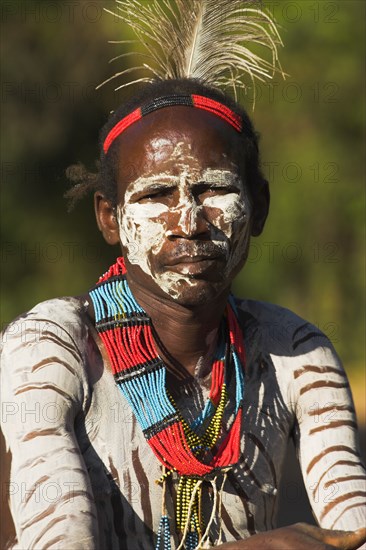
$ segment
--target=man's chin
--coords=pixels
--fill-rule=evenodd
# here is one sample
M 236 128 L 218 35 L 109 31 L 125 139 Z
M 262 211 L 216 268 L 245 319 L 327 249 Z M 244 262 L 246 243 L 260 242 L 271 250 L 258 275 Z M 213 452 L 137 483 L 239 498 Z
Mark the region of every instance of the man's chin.
M 218 298 L 225 290 L 227 286 L 221 282 L 198 279 L 187 280 L 183 279 L 184 280 L 177 281 L 175 285 L 173 285 L 167 289 L 165 289 L 165 293 L 168 294 L 169 298 L 180 305 L 191 308 L 202 306 Z

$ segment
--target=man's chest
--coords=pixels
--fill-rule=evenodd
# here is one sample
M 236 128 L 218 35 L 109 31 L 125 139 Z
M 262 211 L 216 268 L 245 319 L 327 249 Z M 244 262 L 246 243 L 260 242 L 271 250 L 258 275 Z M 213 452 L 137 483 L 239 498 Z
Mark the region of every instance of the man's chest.
M 128 544 L 138 533 L 141 540 L 146 540 L 146 548 L 150 547 L 159 526 L 164 488 L 159 481 L 163 473 L 161 464 L 152 451 L 130 407 L 111 377 L 105 373 L 94 386 L 91 403 L 81 429 L 77 429 L 77 435 L 88 470 L 97 505 L 100 527 L 104 537 L 114 538 L 117 545 L 124 541 L 125 546 L 110 546 L 129 548 Z M 225 475 L 219 472 L 202 483 L 202 502 L 207 521 L 214 507 L 217 511 L 210 533 L 213 541 L 218 539 L 221 528 L 223 540 L 235 540 L 273 526 L 277 488 L 279 483 L 280 471 L 290 428 L 290 419 L 280 393 L 270 375 L 263 370 L 263 374 L 246 378 L 246 395 L 243 409 L 240 460 Z M 200 392 L 182 391 L 179 403 L 185 416 L 192 419 L 203 405 L 207 396 L 207 389 Z M 178 475 L 170 475 L 165 490 L 165 498 L 168 514 L 172 522 L 171 530 L 174 531 L 178 482 Z M 230 403 L 225 421 L 230 428 Z

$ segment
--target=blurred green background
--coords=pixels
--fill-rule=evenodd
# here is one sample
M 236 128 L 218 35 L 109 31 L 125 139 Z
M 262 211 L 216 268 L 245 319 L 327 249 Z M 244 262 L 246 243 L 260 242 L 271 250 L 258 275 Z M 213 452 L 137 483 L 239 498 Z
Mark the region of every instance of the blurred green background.
M 285 47 L 280 53 L 281 62 L 288 78 L 284 81 L 276 77 L 271 85 L 260 84 L 253 119 L 261 137 L 263 170 L 270 181 L 272 196 L 271 212 L 263 236 L 253 241 L 248 264 L 236 281 L 235 290 L 239 295 L 278 303 L 291 309 L 320 327 L 331 339 L 343 359 L 357 395 L 364 383 L 364 230 L 365 166 L 364 162 L 365 84 L 364 56 L 365 36 L 365 2 L 355 0 L 321 1 L 301 0 L 297 1 L 272 1 L 263 3 L 283 27 L 281 32 Z M 103 7 L 114 9 L 114 0 L 12 0 L 1 0 L 2 31 L 1 40 L 2 70 L 1 212 L 2 234 L 1 263 L 1 326 L 37 302 L 51 297 L 85 292 L 113 260 L 118 251 L 107 246 L 96 229 L 91 197 L 86 198 L 71 214 L 67 214 L 63 195 L 68 186 L 64 173 L 68 165 L 81 161 L 91 170 L 96 166 L 98 133 L 108 114 L 123 99 L 112 83 L 95 92 L 95 85 L 125 67 L 126 59 L 108 65 L 108 60 L 123 51 L 122 46 L 107 44 L 107 40 L 117 40 L 127 36 L 120 22 L 103 11 Z M 250 108 L 251 91 L 241 101 Z

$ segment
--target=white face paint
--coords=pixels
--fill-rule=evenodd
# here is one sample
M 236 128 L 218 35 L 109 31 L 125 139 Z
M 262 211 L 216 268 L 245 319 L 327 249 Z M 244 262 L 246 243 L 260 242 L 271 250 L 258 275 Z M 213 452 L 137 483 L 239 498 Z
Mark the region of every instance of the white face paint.
M 158 284 L 161 289 L 173 298 L 178 298 L 184 285 L 194 286 L 198 284 L 197 279 L 192 276 L 192 264 L 182 265 L 178 273 L 167 266 L 161 273 L 154 269 L 154 260 L 164 249 L 164 245 L 175 235 L 185 236 L 189 242 L 189 257 L 198 256 L 202 249 L 200 239 L 194 237 L 203 218 L 210 234 L 210 242 L 226 261 L 223 277 L 228 278 L 242 260 L 249 243 L 249 222 L 251 210 L 250 200 L 244 189 L 236 167 L 225 169 L 202 169 L 195 157 L 190 155 L 190 146 L 184 143 L 178 143 L 170 156 L 175 162 L 176 171 L 173 175 L 167 172 L 140 178 L 129 184 L 125 194 L 123 206 L 119 205 L 117 210 L 121 242 L 126 251 L 130 264 L 136 264 Z
M 127 256 L 131 264 L 138 264 L 144 272 L 151 275 L 150 255 L 158 252 L 162 245 L 164 238 L 166 232 L 162 224 L 158 222 L 159 217 L 170 210 L 167 206 L 158 202 L 145 203 L 133 202 L 130 200 L 140 193 L 144 192 L 148 189 L 152 191 L 158 188 L 163 181 L 167 186 L 171 181 L 168 174 L 160 174 L 156 176 L 144 178 L 139 178 L 134 182 L 129 185 L 125 195 L 125 203 L 123 207 L 120 204 L 117 208 L 117 217 L 119 225 L 121 243 L 127 252 Z

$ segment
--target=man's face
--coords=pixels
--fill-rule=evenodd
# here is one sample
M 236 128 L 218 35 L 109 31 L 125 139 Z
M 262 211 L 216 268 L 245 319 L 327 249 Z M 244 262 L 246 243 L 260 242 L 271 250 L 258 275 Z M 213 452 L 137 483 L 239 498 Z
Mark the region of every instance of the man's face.
M 239 139 L 234 129 L 224 122 L 210 114 L 188 107 L 173 107 L 153 113 L 127 130 L 119 139 L 118 196 L 117 216 L 123 253 L 126 260 L 130 280 L 149 291 L 187 306 L 199 305 L 213 299 L 229 288 L 234 277 L 243 265 L 248 252 L 251 221 L 251 203 L 246 184 L 242 179 L 243 167 L 239 167 Z

